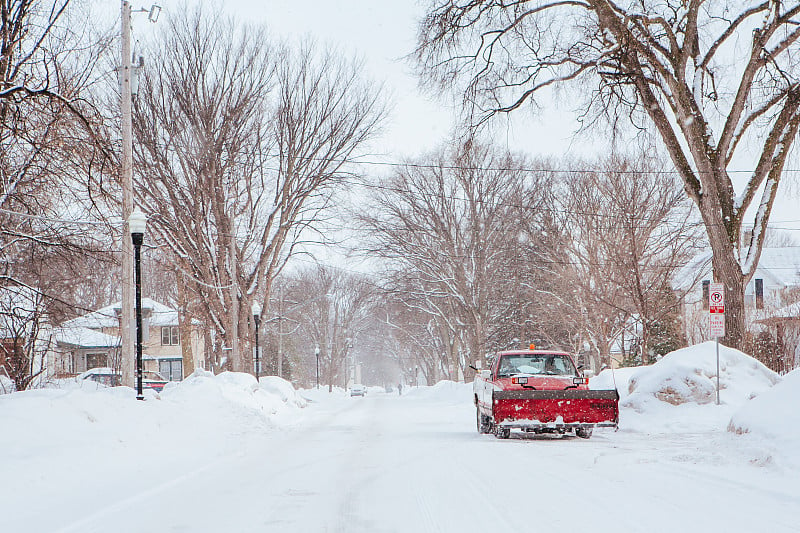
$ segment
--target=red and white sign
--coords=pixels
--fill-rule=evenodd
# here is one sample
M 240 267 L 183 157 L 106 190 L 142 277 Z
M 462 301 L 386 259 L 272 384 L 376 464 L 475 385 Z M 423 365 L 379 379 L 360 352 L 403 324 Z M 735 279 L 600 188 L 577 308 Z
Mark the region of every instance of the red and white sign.
M 711 283 L 709 289 L 709 312 L 712 314 L 724 314 L 724 285 L 721 283 Z
M 717 314 L 709 314 L 709 336 L 713 338 L 721 337 L 725 336 L 725 314 L 715 313 Z

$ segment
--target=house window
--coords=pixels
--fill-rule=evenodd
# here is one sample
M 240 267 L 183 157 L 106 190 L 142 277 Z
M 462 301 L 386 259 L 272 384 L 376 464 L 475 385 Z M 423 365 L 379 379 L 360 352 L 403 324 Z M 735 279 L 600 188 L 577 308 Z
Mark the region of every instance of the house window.
M 92 368 L 107 367 L 107 354 L 103 353 L 86 353 L 86 368 L 87 370 Z
M 755 305 L 756 309 L 764 309 L 763 279 L 757 278 L 755 280 Z
M 159 373 L 170 381 L 182 381 L 182 360 L 159 360 Z
M 161 328 L 161 345 L 179 345 L 179 328 L 176 326 L 166 326 Z

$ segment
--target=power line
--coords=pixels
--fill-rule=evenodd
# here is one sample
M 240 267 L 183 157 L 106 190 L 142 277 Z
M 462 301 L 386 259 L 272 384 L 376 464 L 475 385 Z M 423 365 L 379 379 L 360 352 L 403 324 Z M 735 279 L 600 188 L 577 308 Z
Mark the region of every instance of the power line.
M 122 226 L 122 222 L 117 220 L 104 222 L 104 221 L 79 220 L 59 218 L 20 212 L 0 208 L 0 213 L 11 216 L 15 216 L 21 218 L 40 221 L 67 224 L 88 225 L 97 226 Z

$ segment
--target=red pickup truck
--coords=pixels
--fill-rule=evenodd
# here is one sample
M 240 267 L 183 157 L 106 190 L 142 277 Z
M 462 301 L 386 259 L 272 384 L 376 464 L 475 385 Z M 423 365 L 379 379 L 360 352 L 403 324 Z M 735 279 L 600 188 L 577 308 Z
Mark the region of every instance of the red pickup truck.
M 588 380 L 580 375 L 571 356 L 567 352 L 531 349 L 499 352 L 495 356 L 491 369 L 478 371 L 474 383 L 474 400 L 477 411 L 477 428 L 480 433 L 492 433 L 499 438 L 508 438 L 512 429 L 537 433 L 559 433 L 574 432 L 578 437 L 590 438 L 594 427 L 617 427 L 619 414 L 618 409 L 619 396 L 617 390 L 588 390 Z

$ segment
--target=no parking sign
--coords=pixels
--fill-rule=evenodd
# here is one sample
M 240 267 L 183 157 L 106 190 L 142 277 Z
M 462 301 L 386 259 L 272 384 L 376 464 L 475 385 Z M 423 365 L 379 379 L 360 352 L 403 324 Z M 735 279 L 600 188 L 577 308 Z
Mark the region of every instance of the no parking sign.
M 725 337 L 725 331 L 724 298 L 724 284 L 720 283 L 712 283 L 709 288 L 709 333 L 710 337 Z

